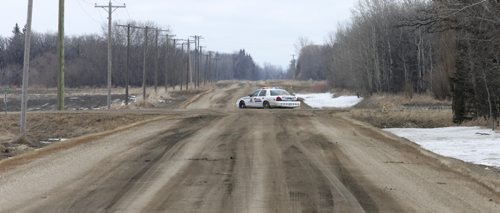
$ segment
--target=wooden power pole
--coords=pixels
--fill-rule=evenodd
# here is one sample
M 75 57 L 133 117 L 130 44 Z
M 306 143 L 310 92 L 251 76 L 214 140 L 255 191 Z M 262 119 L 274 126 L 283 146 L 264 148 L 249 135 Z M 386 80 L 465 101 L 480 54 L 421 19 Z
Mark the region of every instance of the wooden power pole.
M 129 71 L 130 57 L 130 53 L 131 35 L 131 27 L 133 27 L 129 24 L 125 25 L 118 25 L 116 26 L 122 27 L 126 27 L 127 31 L 127 42 L 126 59 L 125 78 L 126 83 L 125 96 L 125 105 L 128 105 L 129 103 Z
M 210 83 L 212 83 L 214 79 L 215 79 L 214 74 L 212 70 L 212 51 L 209 51 L 208 58 L 208 72 L 210 76 Z
M 195 49 L 194 64 L 194 69 L 195 87 L 199 87 L 200 61 L 201 61 L 200 46 L 200 39 L 203 39 L 203 37 L 198 35 L 195 35 L 190 37 L 194 38 Z M 191 83 L 193 83 L 192 80 Z
M 110 0 L 108 5 L 95 5 L 96 8 L 102 8 L 108 12 L 108 76 L 107 83 L 108 89 L 107 104 L 107 108 L 111 110 L 111 87 L 112 81 L 111 77 L 112 71 L 112 13 L 116 10 L 120 8 L 125 8 L 126 6 L 125 4 L 121 6 L 116 6 L 112 4 L 111 0 Z
M 143 98 L 143 102 L 147 101 L 146 100 L 146 79 L 147 81 L 146 72 L 147 65 L 146 62 L 147 57 L 148 39 L 148 33 L 151 28 L 147 26 L 145 27 L 139 27 L 128 24 L 129 25 L 116 25 L 122 27 L 127 27 L 127 56 L 126 77 L 127 84 L 126 93 L 126 102 L 128 102 L 128 91 L 129 83 L 128 70 L 130 58 L 130 30 L 131 28 L 138 29 L 143 29 L 144 31 L 144 35 L 143 62 L 143 78 L 142 82 Z
M 174 90 L 177 82 L 178 83 L 180 84 L 180 90 L 182 91 L 183 84 L 182 77 L 182 60 L 184 52 L 183 49 L 184 43 L 181 41 L 184 41 L 184 39 L 172 39 L 173 43 L 174 51 L 174 56 L 176 57 L 178 56 L 177 45 L 181 45 L 180 60 L 176 60 L 173 62 L 174 68 L 175 82 L 173 86 Z
M 197 73 L 198 79 L 197 77 L 198 89 L 201 85 L 201 79 L 202 81 L 201 74 L 202 62 L 203 54 L 203 50 L 204 46 L 199 46 L 199 50 L 198 65 L 198 75 Z
M 190 82 L 191 63 L 191 59 L 190 46 L 190 39 L 188 39 L 187 44 L 187 52 L 188 56 L 187 61 L 186 82 L 186 90 L 189 90 L 189 83 L 193 82 L 192 81 L 192 78 Z
M 143 94 L 143 101 L 145 104 L 146 100 L 146 59 L 148 43 L 148 33 L 149 27 L 146 26 L 144 29 L 145 31 L 144 49 L 143 56 L 143 80 L 142 84 Z
M 26 118 L 27 104 L 28 100 L 27 93 L 29 81 L 29 75 L 30 57 L 31 35 L 32 18 L 33 4 L 33 0 L 28 0 L 28 5 L 27 20 L 25 36 L 24 54 L 23 71 L 22 91 L 21 112 L 20 131 L 22 137 L 26 136 Z
M 179 74 L 180 89 L 182 92 L 183 88 L 183 74 L 182 72 L 183 66 L 182 66 L 179 68 L 181 71 Z M 188 43 L 186 42 L 182 43 L 181 44 L 181 66 L 183 62 L 182 58 L 183 60 L 184 58 L 184 45 Z
M 218 67 L 218 61 L 220 60 L 219 55 L 218 53 L 215 53 L 215 59 L 214 57 L 215 67 L 214 71 L 215 73 L 215 82 L 217 83 L 220 79 Z
M 170 50 L 169 46 L 170 44 L 170 39 L 173 37 L 175 37 L 175 35 L 172 35 L 166 34 L 166 38 L 165 61 L 165 65 L 164 82 L 165 92 L 169 91 L 168 90 L 168 77 L 170 62 L 169 52 Z M 175 48 L 175 42 L 174 44 L 174 50 Z
M 159 37 L 161 32 L 169 32 L 169 30 L 163 30 L 159 28 L 156 28 L 155 31 L 155 64 L 154 83 L 154 89 L 156 94 L 158 90 L 159 65 L 160 58 L 159 41 Z M 168 41 L 168 33 L 167 35 L 167 43 Z M 164 84 L 166 85 L 166 83 Z M 166 88 L 166 86 L 164 87 Z
M 208 79 L 209 64 L 210 56 L 210 51 L 206 56 L 205 64 L 204 75 L 204 85 L 205 87 Z
M 194 43 L 195 41 L 188 39 L 187 44 L 187 51 L 188 55 L 187 66 L 187 73 L 186 86 L 186 90 L 189 90 L 189 84 L 193 85 L 193 80 L 192 65 L 191 50 L 190 52 L 191 43 Z
M 126 81 L 126 88 L 125 101 L 126 105 L 128 105 L 129 99 L 129 75 L 130 57 L 130 50 L 131 40 L 130 36 L 131 32 L 131 26 L 129 23 L 127 26 L 127 41 L 126 66 L 126 71 L 125 75 Z
M 156 29 L 155 32 L 155 64 L 154 81 L 154 89 L 155 93 L 157 93 L 158 85 L 158 78 L 159 60 L 159 45 L 158 47 L 159 41 L 159 37 L 160 29 Z
M 60 111 L 64 110 L 64 99 L 65 79 L 64 75 L 65 61 L 65 51 L 64 42 L 65 30 L 64 26 L 65 4 L 65 0 L 59 0 L 59 9 L 58 32 L 58 49 L 59 65 L 58 80 L 57 78 L 58 84 L 57 83 L 58 89 L 58 105 L 57 109 Z

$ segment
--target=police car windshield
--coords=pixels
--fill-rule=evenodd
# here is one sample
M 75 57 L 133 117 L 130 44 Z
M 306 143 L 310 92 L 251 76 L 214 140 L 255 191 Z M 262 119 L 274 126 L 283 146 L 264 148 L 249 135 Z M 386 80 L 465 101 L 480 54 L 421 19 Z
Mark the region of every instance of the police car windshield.
M 283 90 L 271 90 L 271 96 L 275 96 L 286 95 L 290 95 L 287 91 Z

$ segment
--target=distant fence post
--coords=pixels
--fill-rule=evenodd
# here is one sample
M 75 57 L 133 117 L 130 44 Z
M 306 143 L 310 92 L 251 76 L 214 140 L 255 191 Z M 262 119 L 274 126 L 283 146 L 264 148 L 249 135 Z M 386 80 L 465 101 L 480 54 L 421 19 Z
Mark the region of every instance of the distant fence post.
M 3 90 L 4 94 L 4 107 L 5 115 L 7 115 L 7 106 L 8 108 L 7 99 L 7 94 L 10 93 L 11 88 L 7 86 L 6 87 L 5 86 Z

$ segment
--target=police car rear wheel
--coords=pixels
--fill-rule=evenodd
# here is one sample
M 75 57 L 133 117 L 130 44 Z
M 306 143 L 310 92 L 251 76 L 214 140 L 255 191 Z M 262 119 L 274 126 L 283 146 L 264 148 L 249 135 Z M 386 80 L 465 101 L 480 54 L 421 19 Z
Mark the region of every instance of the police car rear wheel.
M 263 104 L 263 107 L 266 109 L 271 109 L 271 104 L 270 106 L 269 102 L 265 101 Z

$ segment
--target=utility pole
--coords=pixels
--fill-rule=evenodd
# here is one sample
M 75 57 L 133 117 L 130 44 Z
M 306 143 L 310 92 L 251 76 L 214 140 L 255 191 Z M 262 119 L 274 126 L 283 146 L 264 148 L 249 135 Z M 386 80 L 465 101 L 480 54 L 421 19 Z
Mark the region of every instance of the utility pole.
M 194 71 L 193 75 L 194 79 L 194 88 L 197 88 L 198 86 L 197 79 L 198 79 L 199 57 L 199 41 L 196 35 L 195 38 L 195 43 L 194 60 Z
M 218 82 L 219 81 L 219 77 L 218 64 L 219 59 L 220 61 L 219 55 L 217 52 L 215 55 L 214 61 L 215 59 L 215 73 L 216 79 L 215 77 L 215 82 Z
M 195 44 L 194 51 L 194 72 L 195 78 L 196 80 L 197 67 L 198 63 L 197 65 L 198 51 L 198 36 L 192 36 L 190 37 L 194 39 L 194 46 Z M 196 82 L 194 85 L 195 89 L 197 87 Z M 192 84 L 192 81 L 191 82 Z
M 195 49 L 195 62 L 194 60 L 195 66 L 195 78 L 196 82 L 194 86 L 199 87 L 199 83 L 200 65 L 201 58 L 200 53 L 200 39 L 203 39 L 203 37 L 199 35 L 191 36 L 193 39 L 194 37 Z
M 210 51 L 209 50 L 208 59 L 208 70 L 210 77 L 210 83 L 212 83 L 215 77 L 214 78 L 214 74 L 212 70 L 212 53 L 214 52 Z
M 183 83 L 182 70 L 183 70 L 182 66 L 179 66 L 179 65 L 178 61 L 176 61 L 175 62 L 175 69 L 174 73 L 176 73 L 176 80 L 180 85 L 180 89 L 182 92 L 182 81 Z M 181 62 L 180 65 L 183 65 L 182 64 L 182 63 L 184 55 L 184 44 L 187 44 L 185 43 L 176 43 L 179 41 L 186 41 L 183 39 L 173 39 L 174 43 L 174 50 L 176 57 L 177 55 L 177 45 L 181 45 L 181 53 L 180 57 L 181 59 L 179 61 Z M 174 88 L 175 90 L 175 85 Z
M 108 110 L 111 109 L 111 86 L 112 82 L 111 78 L 112 70 L 112 13 L 118 9 L 121 8 L 126 8 L 125 4 L 121 6 L 116 6 L 112 4 L 111 0 L 110 0 L 108 5 L 95 5 L 95 8 L 101 8 L 107 11 L 108 13 L 108 83 L 108 89 L 107 106 Z
M 187 66 L 187 71 L 186 86 L 186 90 L 189 90 L 189 84 L 193 84 L 192 72 L 191 65 L 191 57 L 190 44 L 194 42 L 193 41 L 189 39 L 187 41 L 187 51 L 188 55 Z
M 179 67 L 178 60 L 176 60 L 173 62 L 174 68 L 173 75 L 174 73 L 175 80 L 172 86 L 175 91 L 175 87 L 177 83 L 179 83 L 178 75 L 178 71 Z M 172 39 L 173 43 L 174 51 L 174 57 L 177 57 L 177 45 L 180 44 L 182 45 L 182 43 L 177 43 L 178 41 L 182 41 L 182 39 Z M 182 84 L 182 81 L 179 82 Z
M 179 73 L 180 91 L 181 90 L 182 92 L 183 88 L 183 75 L 182 71 Z M 181 65 L 182 65 L 182 60 L 184 57 L 184 45 L 188 43 L 185 42 L 183 43 L 181 43 Z M 180 68 L 181 70 L 184 68 L 181 66 Z
M 192 77 L 190 80 L 191 74 L 190 76 L 191 68 L 191 61 L 190 44 L 190 39 L 188 39 L 187 44 L 187 51 L 188 55 L 187 64 L 187 70 L 186 75 L 187 73 L 186 80 L 186 90 L 189 90 L 189 83 L 192 83 Z
M 200 36 L 195 36 L 195 44 L 196 48 L 195 55 L 195 87 L 198 88 L 199 70 L 200 66 L 199 62 L 200 62 L 199 58 L 200 52 Z
M 154 87 L 155 93 L 157 93 L 158 83 L 159 62 L 160 58 L 159 51 L 159 34 L 162 32 L 169 32 L 168 30 L 164 30 L 157 28 L 155 30 L 155 50 L 156 54 L 155 59 L 155 64 L 154 83 Z
M 128 86 L 129 82 L 128 75 L 128 68 L 130 53 L 129 55 L 130 47 L 130 30 L 131 28 L 138 29 L 143 29 L 144 31 L 144 41 L 143 46 L 144 44 L 143 55 L 143 79 L 142 83 L 143 97 L 143 102 L 147 101 L 146 100 L 146 59 L 147 55 L 148 39 L 148 32 L 150 28 L 148 26 L 144 27 L 133 26 L 129 24 L 127 25 L 116 25 L 122 27 L 127 27 L 127 66 L 126 70 L 127 70 L 126 78 L 127 84 L 126 95 L 126 99 L 128 102 Z
M 148 32 L 149 28 L 147 26 L 143 29 L 145 30 L 145 34 L 144 36 L 145 38 L 144 43 L 143 60 L 143 80 L 142 84 L 143 94 L 143 101 L 145 104 L 146 100 L 146 57 L 147 53 L 148 39 Z
M 209 69 L 209 68 L 210 52 L 206 55 L 205 65 L 204 74 L 204 85 L 205 87 L 208 79 Z
M 58 80 L 57 78 L 58 86 L 58 105 L 57 109 L 60 111 L 64 110 L 64 99 L 65 79 L 64 75 L 65 59 L 65 55 L 64 38 L 65 34 L 64 27 L 65 3 L 65 0 L 59 0 L 59 8 L 58 31 L 58 47 L 59 61 Z
M 198 48 L 196 56 L 196 65 L 195 84 L 198 89 L 200 86 L 199 82 L 201 78 L 200 74 L 201 66 L 201 61 L 202 47 L 201 47 L 198 42 Z
M 21 114 L 21 127 L 20 131 L 21 133 L 21 137 L 26 137 L 26 115 L 27 105 L 28 99 L 27 94 L 29 79 L 30 52 L 31 40 L 32 13 L 33 9 L 33 0 L 28 0 L 28 5 L 27 20 L 25 36 L 24 56 L 23 73 L 22 91 Z
M 198 89 L 201 85 L 201 69 L 203 54 L 203 50 L 204 46 L 199 46 L 200 49 L 198 63 L 198 80 L 197 78 L 198 85 Z M 205 76 L 204 77 L 205 79 Z
M 166 34 L 166 45 L 165 62 L 165 67 L 164 80 L 165 92 L 169 91 L 168 90 L 168 70 L 170 64 L 169 61 L 170 57 L 169 56 L 169 49 L 170 39 L 171 37 L 175 37 L 175 35 L 172 35 Z M 174 48 L 175 46 L 175 40 L 174 42 Z M 175 52 L 175 47 L 174 50 Z
M 155 65 L 154 82 L 154 89 L 155 93 L 157 93 L 158 81 L 158 77 L 159 59 L 159 52 L 158 43 L 159 33 L 159 29 L 156 29 L 155 32 Z
M 155 48 L 156 52 L 155 65 L 155 71 L 154 88 L 155 92 L 157 92 L 158 85 L 158 81 L 159 63 L 160 58 L 159 51 L 159 34 L 162 32 L 169 32 L 169 30 L 163 30 L 158 28 L 156 29 L 155 30 Z M 167 39 L 168 41 L 168 37 L 167 35 Z M 166 83 L 165 84 L 166 86 Z
M 126 63 L 126 71 L 125 75 L 126 81 L 126 95 L 125 99 L 126 105 L 128 105 L 129 99 L 129 77 L 130 51 L 130 47 L 131 41 L 130 36 L 131 32 L 131 26 L 129 23 L 127 26 L 127 49 L 126 58 L 127 56 Z
M 131 38 L 130 40 L 131 34 L 131 25 L 129 24 L 125 25 L 118 25 L 116 26 L 122 27 L 126 27 L 127 29 L 127 41 L 126 60 L 125 79 L 126 83 L 125 96 L 125 105 L 128 105 L 129 103 L 129 73 L 130 55 L 130 50 Z

